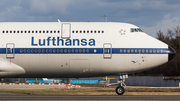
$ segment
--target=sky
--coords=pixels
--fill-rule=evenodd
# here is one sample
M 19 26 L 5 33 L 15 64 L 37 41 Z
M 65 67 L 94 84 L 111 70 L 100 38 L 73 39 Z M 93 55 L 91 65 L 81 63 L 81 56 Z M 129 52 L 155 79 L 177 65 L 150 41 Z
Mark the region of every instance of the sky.
M 67 22 L 65 21 L 71 20 L 71 22 L 88 22 L 86 21 L 95 22 L 104 22 L 104 15 L 107 15 L 107 21 L 110 22 L 119 22 L 130 23 L 135 25 L 139 27 L 150 36 L 156 37 L 156 33 L 160 30 L 166 33 L 168 29 L 172 29 L 178 26 L 180 26 L 180 0 L 0 0 L 0 22 L 57 22 L 57 18 L 58 19 L 62 22 Z

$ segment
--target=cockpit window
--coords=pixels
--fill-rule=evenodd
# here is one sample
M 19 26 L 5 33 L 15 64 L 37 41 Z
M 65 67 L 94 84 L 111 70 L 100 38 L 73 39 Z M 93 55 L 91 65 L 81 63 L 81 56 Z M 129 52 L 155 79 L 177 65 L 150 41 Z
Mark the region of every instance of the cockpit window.
M 144 32 L 139 28 L 131 28 L 131 32 Z

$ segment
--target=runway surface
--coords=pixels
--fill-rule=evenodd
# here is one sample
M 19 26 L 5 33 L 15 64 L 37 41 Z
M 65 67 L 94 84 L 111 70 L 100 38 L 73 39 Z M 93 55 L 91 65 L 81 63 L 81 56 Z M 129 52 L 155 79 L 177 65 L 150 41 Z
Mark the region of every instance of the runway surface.
M 116 95 L 34 95 L 20 94 L 10 93 L 6 93 L 0 92 L 0 100 L 180 100 L 180 96 L 178 95 L 124 95 L 120 96 Z

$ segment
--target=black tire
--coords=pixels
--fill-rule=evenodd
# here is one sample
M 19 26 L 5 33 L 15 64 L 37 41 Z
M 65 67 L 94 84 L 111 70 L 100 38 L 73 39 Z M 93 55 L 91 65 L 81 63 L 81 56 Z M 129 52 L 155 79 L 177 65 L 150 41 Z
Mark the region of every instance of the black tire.
M 116 93 L 119 95 L 123 95 L 125 91 L 124 87 L 120 86 L 119 85 L 116 89 Z

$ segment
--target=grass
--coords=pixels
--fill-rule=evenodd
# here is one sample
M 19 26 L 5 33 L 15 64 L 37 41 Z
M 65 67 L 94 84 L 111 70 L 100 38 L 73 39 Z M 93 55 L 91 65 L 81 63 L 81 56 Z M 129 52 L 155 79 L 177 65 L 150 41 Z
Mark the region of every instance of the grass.
M 68 89 L 64 87 L 65 88 L 53 88 L 31 89 L 0 89 L 0 92 L 18 93 L 24 94 L 28 94 L 49 95 L 116 95 L 115 88 L 117 88 L 113 86 L 111 87 L 103 88 L 102 86 L 98 87 L 89 87 L 85 86 L 87 87 L 75 88 Z M 175 89 L 171 88 L 165 88 L 167 89 L 159 88 L 133 88 L 127 87 L 125 90 L 124 96 L 125 95 L 180 95 L 180 88 Z

